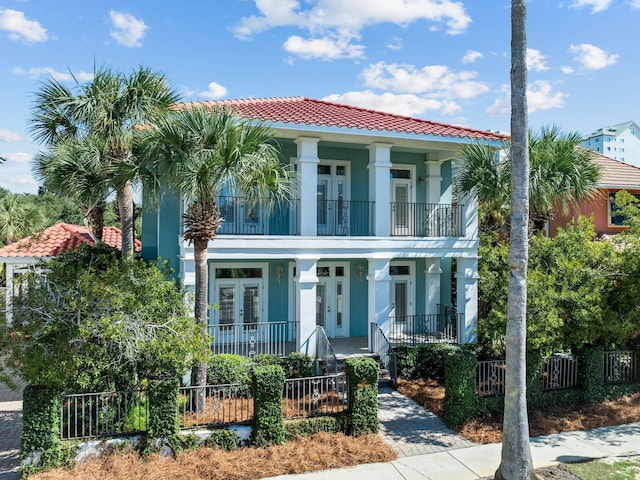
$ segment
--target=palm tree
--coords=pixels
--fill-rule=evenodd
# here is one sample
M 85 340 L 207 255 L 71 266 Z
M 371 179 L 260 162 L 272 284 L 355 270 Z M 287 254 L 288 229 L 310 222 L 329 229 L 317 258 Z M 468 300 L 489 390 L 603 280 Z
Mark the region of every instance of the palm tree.
M 129 166 L 136 163 L 132 152 L 133 132 L 134 126 L 155 122 L 168 112 L 169 107 L 178 101 L 178 94 L 169 87 L 164 76 L 140 66 L 131 76 L 113 72 L 108 68 L 102 68 L 95 72 L 93 80 L 84 85 L 76 84 L 77 93 L 72 92 L 69 88 L 54 79 L 46 80 L 36 94 L 31 121 L 31 128 L 36 140 L 50 146 L 72 137 L 93 137 L 102 139 L 106 145 L 103 154 L 103 160 L 113 168 L 114 175 L 109 179 L 116 192 L 122 230 L 122 251 L 125 258 L 132 258 L 134 243 L 134 216 L 132 184 L 137 178 L 123 176 L 124 171 L 132 175 L 137 171 Z
M 288 168 L 280 163 L 278 150 L 274 143 L 272 130 L 266 126 L 245 121 L 235 116 L 227 109 L 210 109 L 200 106 L 188 106 L 140 132 L 140 155 L 149 170 L 155 170 L 159 178 L 183 197 L 187 211 L 183 214 L 184 239 L 194 245 L 195 275 L 195 319 L 202 327 L 203 335 L 207 334 L 207 316 L 208 280 L 207 249 L 222 221 L 216 205 L 216 198 L 224 190 L 232 190 L 244 196 L 249 205 L 261 204 L 268 208 L 275 202 L 289 199 L 292 187 L 292 177 Z M 202 360 L 193 368 L 196 386 L 206 386 L 206 360 Z M 156 192 L 160 183 L 147 182 L 144 187 Z
M 558 126 L 543 127 L 537 134 L 529 132 L 528 152 L 530 163 L 529 192 L 531 225 L 534 231 L 543 231 L 546 223 L 551 217 L 556 206 L 566 210 L 572 202 L 578 202 L 592 197 L 597 191 L 596 186 L 599 176 L 598 166 L 592 161 L 589 151 L 579 147 L 580 135 L 573 132 L 563 133 Z M 471 145 L 465 149 L 464 157 L 458 176 L 458 186 L 463 193 L 476 190 L 481 208 L 481 230 L 499 230 L 506 227 L 510 209 L 509 205 L 513 147 L 506 143 L 504 161 L 496 161 L 496 151 L 489 146 Z
M 33 234 L 43 229 L 46 225 L 46 218 L 35 203 L 25 201 L 25 197 L 19 194 L 7 193 L 0 198 L 0 244 L 5 245 L 10 244 L 19 239 Z
M 529 213 L 529 154 L 527 101 L 526 97 L 527 83 L 526 46 L 526 0 L 512 0 L 511 22 L 512 26 L 511 55 L 511 211 L 510 223 L 508 304 L 506 335 L 506 350 L 505 399 L 501 461 L 494 478 L 500 480 L 528 480 L 537 477 L 534 473 L 529 441 L 526 393 L 526 319 Z
M 84 222 L 95 242 L 101 243 L 104 224 L 104 215 L 106 208 L 106 200 L 111 190 L 108 181 L 112 176 L 110 164 L 104 160 L 105 141 L 94 137 L 70 137 L 60 141 L 52 146 L 46 153 L 40 153 L 34 157 L 33 176 L 42 183 L 46 189 L 57 194 L 75 199 L 79 204 L 84 216 Z

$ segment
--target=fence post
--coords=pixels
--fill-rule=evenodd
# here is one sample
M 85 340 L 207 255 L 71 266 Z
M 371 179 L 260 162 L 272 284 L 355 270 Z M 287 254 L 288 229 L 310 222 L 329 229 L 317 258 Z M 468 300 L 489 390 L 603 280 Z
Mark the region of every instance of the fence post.
M 177 380 L 149 380 L 147 392 L 148 398 L 148 413 L 149 417 L 148 430 L 150 438 L 166 438 L 178 433 L 178 411 L 179 381 Z
M 379 425 L 378 414 L 378 395 L 379 365 L 371 358 L 362 357 L 346 359 L 345 368 L 348 379 L 349 390 L 348 403 L 348 431 L 351 436 L 358 436 L 378 432 Z
M 603 384 L 604 370 L 604 352 L 602 348 L 585 348 L 581 353 L 578 368 L 578 381 L 585 402 L 590 403 L 603 400 L 605 396 L 605 389 Z
M 278 365 L 267 365 L 263 366 L 255 366 L 252 370 L 253 379 L 254 411 L 254 427 L 252 433 L 252 441 L 259 446 L 271 444 L 281 444 L 286 441 L 282 405 L 282 400 L 285 383 L 285 377 L 284 370 Z
M 60 407 L 61 409 L 60 391 L 52 387 L 29 385 L 23 390 L 23 419 L 21 447 L 21 473 L 31 473 L 49 467 L 59 465 L 61 454 Z
M 449 354 L 445 359 L 445 388 L 444 411 L 444 420 L 447 425 L 451 427 L 457 427 L 463 424 L 467 419 L 471 418 L 476 414 L 477 408 L 476 381 L 477 360 L 476 355 L 468 351 L 461 351 Z

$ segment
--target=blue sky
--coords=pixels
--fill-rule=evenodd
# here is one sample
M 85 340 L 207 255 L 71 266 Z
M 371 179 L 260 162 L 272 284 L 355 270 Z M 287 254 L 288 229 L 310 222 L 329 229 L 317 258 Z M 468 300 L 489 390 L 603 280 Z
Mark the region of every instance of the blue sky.
M 128 73 L 141 64 L 164 73 L 185 100 L 296 96 L 319 98 L 480 129 L 509 132 L 510 4 L 508 0 L 202 0 L 137 2 L 110 0 L 0 0 L 0 155 L 8 159 L 0 168 L 0 186 L 15 192 L 37 192 L 37 184 L 31 177 L 31 157 L 42 147 L 31 142 L 28 124 L 31 102 L 40 82 L 49 75 L 72 84 L 71 72 L 80 83 L 90 80 L 94 66 L 106 65 Z M 552 124 L 584 134 L 604 126 L 638 119 L 640 101 L 639 74 L 640 0 L 528 0 L 529 123 L 533 129 Z

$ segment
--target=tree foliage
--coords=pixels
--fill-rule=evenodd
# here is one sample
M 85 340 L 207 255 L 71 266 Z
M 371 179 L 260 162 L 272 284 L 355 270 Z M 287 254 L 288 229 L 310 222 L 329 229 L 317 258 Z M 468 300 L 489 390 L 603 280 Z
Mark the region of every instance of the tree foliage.
M 21 293 L 14 303 L 13 324 L 0 326 L 0 349 L 8 354 L 0 371 L 0 380 L 8 380 L 8 374 L 16 375 L 33 384 L 68 388 L 78 391 L 92 391 L 124 387 L 145 378 L 173 378 L 183 374 L 189 363 L 204 351 L 209 340 L 187 315 L 181 289 L 158 266 L 140 261 L 120 263 L 118 251 L 104 247 L 91 247 L 84 245 L 76 252 L 68 252 L 40 266 L 41 273 L 28 276 L 23 284 Z

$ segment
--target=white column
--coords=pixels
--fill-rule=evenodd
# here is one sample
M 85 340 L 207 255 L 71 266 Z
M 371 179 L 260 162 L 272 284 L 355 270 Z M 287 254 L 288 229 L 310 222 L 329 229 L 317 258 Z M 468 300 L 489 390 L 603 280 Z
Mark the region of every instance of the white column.
M 296 271 L 297 275 L 296 288 L 296 317 L 299 322 L 298 329 L 298 343 L 300 346 L 300 351 L 309 355 L 315 358 L 316 352 L 316 338 L 315 334 L 316 328 L 316 286 L 318 279 L 316 270 L 318 257 L 305 257 L 296 259 Z
M 5 266 L 6 283 L 5 296 L 6 322 L 9 327 L 12 323 L 12 317 L 13 291 L 13 287 L 14 265 L 7 263 Z
M 317 232 L 317 166 L 319 162 L 318 151 L 318 143 L 319 139 L 308 137 L 300 137 L 296 139 L 297 149 L 297 161 L 299 165 L 299 182 L 300 208 L 298 214 L 301 236 L 316 236 Z
M 390 205 L 391 201 L 390 183 L 390 173 L 391 165 L 390 156 L 391 144 L 379 143 L 374 143 L 369 146 L 369 162 L 368 166 L 369 172 L 369 200 L 375 202 L 374 233 L 375 237 L 390 237 L 391 223 Z
M 428 205 L 427 212 L 426 226 L 427 230 L 427 236 L 441 236 L 447 233 L 440 228 L 441 224 L 446 226 L 446 219 L 442 217 L 444 213 L 439 206 L 441 198 L 441 163 L 438 161 L 425 161 L 427 173 L 426 182 L 427 193 L 426 200 Z
M 479 235 L 478 224 L 478 205 L 477 196 L 471 192 L 460 196 L 459 203 L 463 205 L 462 225 L 463 231 L 461 236 L 470 239 L 477 239 Z
M 426 294 L 425 298 L 426 302 L 425 309 L 425 313 L 428 314 L 433 315 L 438 313 L 438 304 L 440 303 L 441 289 L 441 276 L 442 272 L 439 258 L 427 258 L 426 261 L 425 277 L 426 281 Z
M 463 318 L 458 325 L 458 343 L 468 343 L 477 341 L 478 300 L 478 260 L 476 256 L 475 258 L 457 258 L 457 271 L 456 275 L 457 283 L 457 310 L 458 314 L 463 314 Z
M 389 331 L 390 297 L 390 286 L 391 278 L 389 272 L 389 265 L 392 258 L 376 258 L 368 260 L 368 273 L 367 277 L 368 283 L 368 307 L 369 333 L 371 330 L 371 324 L 375 322 L 388 337 Z M 368 332 L 369 340 L 369 346 L 371 349 L 371 338 Z

